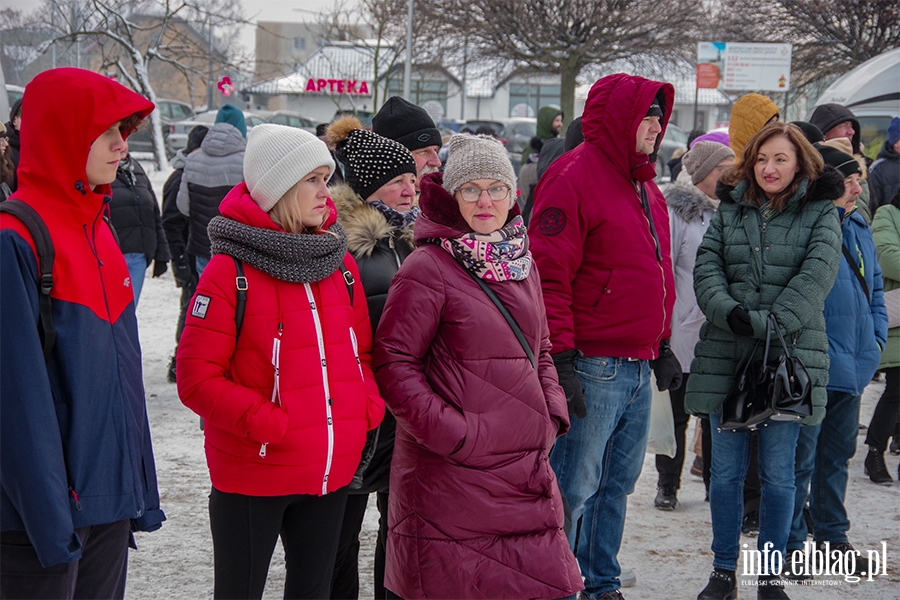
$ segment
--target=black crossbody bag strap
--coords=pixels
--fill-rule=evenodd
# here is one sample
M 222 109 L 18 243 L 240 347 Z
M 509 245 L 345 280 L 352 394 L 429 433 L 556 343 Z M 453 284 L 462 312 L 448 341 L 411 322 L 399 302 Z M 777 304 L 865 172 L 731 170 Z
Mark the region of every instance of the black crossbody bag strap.
M 537 369 L 534 355 L 532 350 L 528 344 L 522 331 L 514 319 L 505 306 L 485 282 L 479 277 L 467 269 L 463 268 L 481 288 L 498 309 L 509 325 L 526 354 L 531 364 L 533 369 Z
M 235 317 L 236 331 L 235 338 L 239 337 L 243 322 L 247 296 L 248 282 L 245 276 L 242 262 L 238 259 L 232 256 L 236 270 L 236 274 L 235 283 L 237 291 L 237 297 L 235 309 Z
M 866 296 L 868 304 L 871 303 L 870 294 L 865 280 L 852 254 L 848 248 L 842 244 L 842 251 L 851 268 L 858 280 Z

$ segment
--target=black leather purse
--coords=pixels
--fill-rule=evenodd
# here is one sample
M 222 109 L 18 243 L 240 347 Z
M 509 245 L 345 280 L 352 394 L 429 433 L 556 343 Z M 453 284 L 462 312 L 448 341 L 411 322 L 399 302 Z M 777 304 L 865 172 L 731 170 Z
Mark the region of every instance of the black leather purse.
M 757 340 L 732 388 L 721 405 L 719 431 L 744 432 L 756 429 L 768 420 L 797 421 L 812 415 L 810 378 L 801 360 L 791 356 L 775 317 L 771 314 L 767 321 L 765 347 L 762 359 L 753 360 L 762 340 Z M 769 354 L 773 329 L 777 335 L 784 353 L 770 362 Z

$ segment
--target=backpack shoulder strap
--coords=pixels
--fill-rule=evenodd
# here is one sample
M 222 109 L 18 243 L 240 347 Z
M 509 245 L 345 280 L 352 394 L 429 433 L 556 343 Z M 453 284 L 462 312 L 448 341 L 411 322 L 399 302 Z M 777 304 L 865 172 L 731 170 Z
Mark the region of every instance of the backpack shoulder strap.
M 351 272 L 345 266 L 344 262 L 342 262 L 340 268 L 346 285 L 348 290 L 350 300 L 351 308 L 354 300 L 354 290 L 353 286 L 355 282 L 355 280 Z
M 242 262 L 238 259 L 232 256 L 236 270 L 236 274 L 235 283 L 237 291 L 237 298 L 235 312 L 236 333 L 235 338 L 239 337 L 243 322 L 247 296 L 248 281 L 245 276 Z
M 40 293 L 39 300 L 40 305 L 39 332 L 42 340 L 43 352 L 45 360 L 49 358 L 55 343 L 56 335 L 52 317 L 52 310 L 50 294 L 54 284 L 52 270 L 55 257 L 55 250 L 46 224 L 37 212 L 29 205 L 19 200 L 11 199 L 0 203 L 0 212 L 6 212 L 18 218 L 28 230 L 34 242 L 39 261 L 40 276 L 39 289 Z

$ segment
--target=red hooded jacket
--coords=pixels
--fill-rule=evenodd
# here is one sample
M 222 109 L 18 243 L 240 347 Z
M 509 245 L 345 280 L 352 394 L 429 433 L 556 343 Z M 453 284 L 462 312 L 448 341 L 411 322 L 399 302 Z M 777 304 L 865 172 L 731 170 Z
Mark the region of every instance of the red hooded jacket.
M 235 339 L 236 268 L 230 256 L 219 254 L 213 256 L 198 284 L 194 305 L 201 296 L 209 300 L 204 308 L 189 310 L 178 350 L 178 392 L 183 403 L 205 419 L 206 452 L 212 486 L 223 492 L 257 496 L 278 496 L 294 494 L 325 495 L 349 484 L 360 460 L 367 430 L 375 428 L 384 416 L 384 404 L 378 392 L 371 367 L 372 334 L 364 292 L 356 264 L 348 253 L 343 262 L 355 278 L 353 304 L 340 269 L 322 281 L 306 284 L 281 281 L 244 263 L 248 287 L 244 318 L 239 337 Z M 219 206 L 222 216 L 254 227 L 282 231 L 251 198 L 244 182 L 230 191 Z M 280 346 L 279 404 L 272 402 L 275 374 L 273 352 L 277 338 Z M 331 214 L 324 228 L 336 222 L 336 210 L 329 199 Z M 327 366 L 328 396 L 324 384 L 324 362 Z M 315 309 L 307 296 L 307 285 L 315 300 Z
M 582 123 L 585 142 L 556 160 L 542 177 L 534 193 L 534 214 L 529 229 L 532 253 L 539 268 L 554 354 L 577 347 L 586 355 L 655 359 L 661 340 L 668 339 L 675 292 L 671 261 L 668 217 L 665 199 L 655 184 L 655 156 L 635 152 L 637 128 L 655 99 L 664 111 L 656 148 L 663 137 L 674 100 L 673 85 L 619 73 L 599 80 L 591 89 L 585 107 Z M 645 191 L 652 218 L 642 206 L 641 186 Z

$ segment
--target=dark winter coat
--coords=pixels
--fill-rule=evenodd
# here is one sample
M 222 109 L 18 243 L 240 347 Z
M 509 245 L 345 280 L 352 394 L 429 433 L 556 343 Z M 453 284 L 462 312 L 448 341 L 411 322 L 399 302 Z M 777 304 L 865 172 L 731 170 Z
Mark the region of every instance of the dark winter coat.
M 868 186 L 870 191 L 869 206 L 870 212 L 873 217 L 880 206 L 890 203 L 900 188 L 900 157 L 886 140 L 883 146 L 869 170 Z
M 15 192 L 18 185 L 17 171 L 20 160 L 20 132 L 12 126 L 11 122 L 5 123 L 9 145 L 6 152 L 12 163 L 13 167 L 13 177 L 12 181 L 9 185 L 10 190 Z
M 854 131 L 854 135 L 851 141 L 853 155 L 860 155 L 861 130 L 859 122 L 851 110 L 839 104 L 824 104 L 816 107 L 812 114 L 810 115 L 809 122 L 817 127 L 825 136 L 833 128 L 838 125 L 848 121 L 853 124 Z
M 830 367 L 827 389 L 859 395 L 871 380 L 880 362 L 881 352 L 887 341 L 887 313 L 885 308 L 881 269 L 878 263 L 872 233 L 862 216 L 855 213 L 845 217 L 843 208 L 834 208 L 842 218 L 842 243 L 849 251 L 866 282 L 867 296 L 846 257 L 842 255 L 835 284 L 826 298 L 824 311 L 828 338 Z
M 675 291 L 671 262 L 668 216 L 664 197 L 652 180 L 655 175 L 655 157 L 635 152 L 636 131 L 652 102 L 658 101 L 665 113 L 657 143 L 662 139 L 675 97 L 672 85 L 621 74 L 604 78 L 593 86 L 585 106 L 582 125 L 585 141 L 556 160 L 541 177 L 535 190 L 534 214 L 529 225 L 530 245 L 540 272 L 554 354 L 576 348 L 588 356 L 603 356 L 656 359 L 661 341 L 669 338 Z M 641 188 L 645 190 L 653 228 L 642 205 Z
M 219 204 L 228 192 L 243 180 L 243 159 L 246 141 L 238 129 L 229 123 L 221 122 L 214 125 L 203 140 L 199 150 L 191 153 L 186 159 L 177 197 L 177 208 L 190 219 L 190 231 L 187 252 L 195 257 L 210 258 L 210 243 L 207 231 L 207 227 L 212 218 L 219 215 Z
M 323 280 L 307 284 L 281 281 L 245 263 L 244 270 L 248 285 L 242 329 L 236 339 L 236 268 L 231 256 L 217 253 L 211 260 L 198 282 L 194 303 L 205 297 L 205 309 L 189 311 L 177 352 L 178 390 L 182 403 L 205 419 L 205 447 L 212 485 L 219 491 L 254 496 L 323 495 L 348 486 L 359 462 L 367 431 L 379 425 L 385 409 L 371 370 L 371 332 L 366 303 L 355 299 L 352 306 L 343 274 L 338 270 Z M 226 196 L 221 205 L 223 216 L 257 228 L 283 231 L 251 198 L 245 184 L 238 185 Z M 279 339 L 278 403 L 272 402 L 276 368 L 273 364 L 273 342 Z M 343 262 L 356 280 L 354 298 L 361 298 L 363 291 L 354 261 L 348 255 Z
M 401 230 L 391 226 L 381 212 L 369 204 L 348 185 L 340 184 L 331 188 L 332 198 L 338 210 L 338 219 L 348 235 L 348 250 L 357 262 L 368 306 L 373 335 L 378 325 L 387 299 L 390 285 L 401 264 L 413 251 L 413 224 Z M 387 410 L 385 416 L 376 433 L 369 436 L 378 435 L 374 452 L 364 473 L 363 486 L 358 492 L 388 491 L 390 467 L 395 435 L 396 421 Z
M 186 252 L 187 244 L 189 240 L 190 222 L 188 217 L 180 212 L 177 206 L 177 196 L 183 174 L 185 159 L 180 149 L 171 163 L 174 170 L 164 184 L 161 222 L 165 233 L 171 259 L 176 278 L 188 271 L 192 272 L 196 269 L 194 257 Z
M 538 275 L 533 271 L 525 281 L 486 282 L 515 317 L 534 353 L 538 369 L 532 366 L 503 316 L 457 261 L 444 248 L 424 242 L 429 238 L 456 237 L 465 233 L 428 219 L 425 199 L 415 230 L 417 250 L 406 260 L 395 277 L 377 334 L 374 364 L 379 386 L 398 423 L 391 473 L 388 542 L 385 587 L 404 598 L 557 598 L 571 595 L 584 587 L 563 530 L 563 507 L 555 478 L 547 456 L 557 436 L 568 430 L 568 413 L 551 356 Z M 422 179 L 421 193 L 455 205 L 455 201 L 441 186 L 441 174 L 431 174 Z
M 670 345 L 684 372 L 689 372 L 694 355 L 694 348 L 699 338 L 699 331 L 706 319 L 698 305 L 693 286 L 693 274 L 698 248 L 719 203 L 712 199 L 692 184 L 672 183 L 662 188 L 669 210 L 672 257 L 676 294 L 672 318 Z
M 165 272 L 170 256 L 165 234 L 162 225 L 160 209 L 150 181 L 139 162 L 132 159 L 129 154 L 118 168 L 116 179 L 112 184 L 112 198 L 109 205 L 111 221 L 116 231 L 122 253 L 142 253 L 146 256 L 148 265 L 151 261 L 155 261 L 153 276 L 157 277 Z
M 153 531 L 165 518 L 159 507 L 159 496 L 143 386 L 141 355 L 134 301 L 127 265 L 103 217 L 110 192 L 108 184 L 89 190 L 85 168 L 91 143 L 118 121 L 137 112 L 145 116 L 154 108 L 149 101 L 108 78 L 80 69 L 61 68 L 39 73 L 25 89 L 29 125 L 24 135 L 16 197 L 36 210 L 47 226 L 55 248 L 52 308 L 57 342 L 46 362 L 38 332 L 39 272 L 32 238 L 15 216 L 0 215 L 0 460 L 0 529 L 26 531 L 43 567 L 81 559 L 83 547 L 75 529 L 131 519 L 133 530 Z
M 824 418 L 828 377 L 828 341 L 825 330 L 824 301 L 834 283 L 840 262 L 841 231 L 837 213 L 831 201 L 844 195 L 843 176 L 833 168 L 828 168 L 816 181 L 804 181 L 781 213 L 776 213 L 763 225 L 760 208 L 744 199 L 747 182 L 743 181 L 735 187 L 720 185 L 716 191 L 721 203 L 699 248 L 694 273 L 694 287 L 699 306 L 708 319 L 701 329 L 686 390 L 685 407 L 690 414 L 715 414 L 735 379 L 738 367 L 746 358 L 757 339 L 764 339 L 768 315 L 774 315 L 793 353 L 802 360 L 811 377 L 814 413 L 804 424 L 816 425 Z M 754 336 L 739 336 L 732 332 L 726 319 L 737 305 L 750 313 Z

